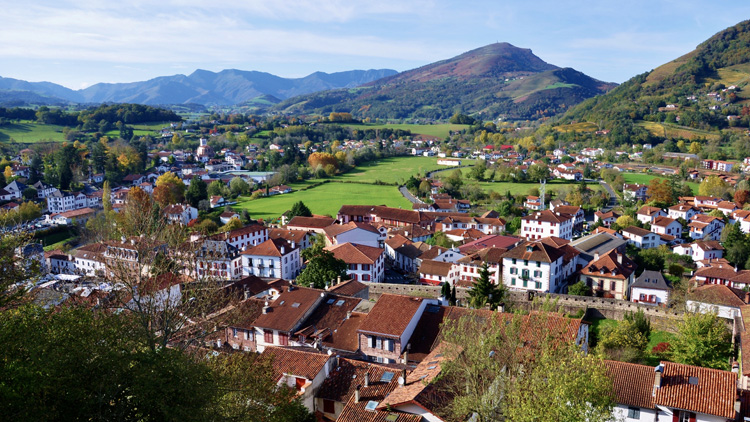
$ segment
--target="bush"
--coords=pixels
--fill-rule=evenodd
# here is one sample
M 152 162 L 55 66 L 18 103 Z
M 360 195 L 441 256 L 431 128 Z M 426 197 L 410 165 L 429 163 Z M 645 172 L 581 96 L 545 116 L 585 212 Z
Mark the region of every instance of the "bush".
M 670 344 L 667 342 L 661 342 L 654 346 L 651 351 L 651 354 L 660 358 L 666 357 L 669 353 L 670 349 Z
M 682 277 L 685 268 L 678 264 L 674 263 L 669 265 L 668 270 L 669 274 L 670 274 L 677 277 Z

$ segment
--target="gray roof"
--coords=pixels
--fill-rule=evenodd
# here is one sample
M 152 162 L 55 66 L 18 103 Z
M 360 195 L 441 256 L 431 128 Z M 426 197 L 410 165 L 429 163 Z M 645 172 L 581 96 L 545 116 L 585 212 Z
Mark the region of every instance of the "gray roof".
M 596 233 L 577 239 L 569 244 L 582 252 L 581 256 L 589 261 L 593 260 L 593 256 L 597 253 L 602 256 L 613 249 L 626 245 L 627 241 L 611 235 L 607 233 Z
M 17 181 L 14 181 L 6 185 L 4 189 L 9 192 L 13 191 L 24 192 L 22 191 L 28 187 L 24 184 Z
M 647 288 L 661 290 L 671 290 L 671 286 L 669 284 L 664 278 L 661 272 L 648 270 L 644 270 L 644 271 L 635 281 L 631 286 L 631 289 L 635 287 L 643 288 Z

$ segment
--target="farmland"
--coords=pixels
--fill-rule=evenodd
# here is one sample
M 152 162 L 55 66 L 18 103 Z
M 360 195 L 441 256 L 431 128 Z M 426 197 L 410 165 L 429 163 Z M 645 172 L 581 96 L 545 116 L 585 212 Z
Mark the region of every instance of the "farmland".
M 402 183 L 412 175 L 423 174 L 434 170 L 450 168 L 437 164 L 438 157 L 407 157 L 391 157 L 363 164 L 336 179 L 372 183 L 377 180 L 388 183 Z M 470 164 L 471 160 L 462 160 Z
M 233 209 L 238 210 L 246 209 L 253 219 L 274 219 L 290 209 L 295 202 L 300 201 L 304 202 L 314 214 L 327 215 L 335 215 L 343 204 L 360 205 L 382 205 L 411 209 L 411 203 L 403 197 L 395 186 L 331 182 L 306 190 L 297 190 L 312 184 L 310 183 L 294 184 L 290 185 L 295 191 L 288 194 L 278 195 L 251 200 L 245 197 L 241 197 L 238 204 L 233 205 Z
M 622 175 L 626 182 L 629 183 L 648 184 L 652 179 L 656 178 L 665 179 L 667 178 L 656 175 L 652 175 L 641 173 L 623 173 Z M 694 195 L 698 193 L 699 183 L 693 182 L 686 182 L 688 186 L 692 189 Z
M 7 124 L 0 127 L 0 142 L 33 143 L 43 141 L 64 141 L 65 139 L 62 132 L 63 126 L 42 124 L 28 121 L 20 121 L 22 122 Z
M 710 132 L 672 124 L 641 121 L 636 124 L 646 129 L 655 136 L 664 137 L 671 139 L 675 139 L 682 138 L 691 140 L 704 138 L 710 140 L 719 140 L 722 136 L 715 132 Z
M 489 192 L 494 191 L 503 195 L 509 192 L 513 195 L 528 195 L 530 190 L 534 188 L 539 188 L 539 183 L 525 183 L 503 182 L 481 182 L 479 184 L 482 189 L 489 193 Z M 572 189 L 578 186 L 578 183 L 572 183 L 564 181 L 553 180 L 548 182 L 546 185 L 546 189 L 548 194 L 552 191 L 556 192 L 567 189 Z M 587 183 L 587 187 L 594 191 L 600 191 L 604 189 L 597 183 Z
M 468 128 L 468 125 L 454 124 L 437 124 L 433 125 L 411 124 L 349 124 L 344 126 L 354 129 L 379 129 L 386 128 L 408 130 L 415 134 L 417 134 L 441 138 L 448 136 L 450 131 L 459 131 Z

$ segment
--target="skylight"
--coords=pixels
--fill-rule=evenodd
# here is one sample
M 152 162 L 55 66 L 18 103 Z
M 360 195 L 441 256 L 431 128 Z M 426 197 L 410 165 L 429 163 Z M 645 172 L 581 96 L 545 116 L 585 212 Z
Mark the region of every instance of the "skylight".
M 426 307 L 426 311 L 430 313 L 438 313 L 440 309 L 440 306 L 434 305 L 429 305 Z
M 368 401 L 367 405 L 365 406 L 365 410 L 371 411 L 375 411 L 378 404 L 378 402 L 374 401 Z
M 397 413 L 390 413 L 385 419 L 386 421 L 393 422 L 397 420 L 399 416 Z
M 688 378 L 688 383 L 691 385 L 698 385 L 699 381 L 699 378 L 697 377 L 692 377 L 692 376 Z
M 392 372 L 384 372 L 380 380 L 382 382 L 390 382 L 393 378 L 395 374 Z
M 341 306 L 346 302 L 343 300 L 338 300 L 335 305 L 336 306 Z
M 329 305 L 334 303 L 335 301 L 335 299 L 331 298 L 333 299 L 329 299 L 326 303 Z
M 296 302 L 291 305 L 294 308 L 298 308 L 300 305 L 300 303 Z

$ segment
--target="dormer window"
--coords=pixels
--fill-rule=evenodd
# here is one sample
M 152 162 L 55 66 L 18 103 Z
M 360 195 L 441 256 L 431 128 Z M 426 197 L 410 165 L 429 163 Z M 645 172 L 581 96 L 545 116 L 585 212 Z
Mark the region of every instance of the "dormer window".
M 526 250 L 528 252 L 532 252 L 533 250 L 533 246 L 531 245 L 527 245 Z

